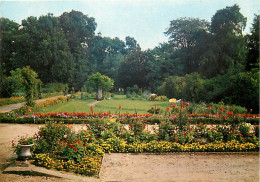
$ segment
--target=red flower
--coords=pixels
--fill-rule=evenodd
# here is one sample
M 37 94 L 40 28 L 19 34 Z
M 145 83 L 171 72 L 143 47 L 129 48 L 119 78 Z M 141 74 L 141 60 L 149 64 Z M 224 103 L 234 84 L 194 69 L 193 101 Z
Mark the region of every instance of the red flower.
M 223 116 L 222 119 L 226 120 L 226 116 Z
M 89 134 L 92 135 L 93 134 L 90 130 Z
M 45 136 L 41 136 L 42 140 L 44 137 Z
M 230 116 L 234 115 L 233 114 L 233 112 L 228 112 L 227 114 Z
M 79 142 L 78 140 L 78 144 L 81 144 L 80 140 Z
M 92 140 L 91 136 L 89 139 L 90 140 Z
M 183 108 L 183 102 L 181 102 L 181 108 Z
M 77 147 L 76 149 L 75 147 L 74 151 L 78 151 Z
M 60 139 L 57 139 L 57 141 L 60 141 Z
M 175 142 L 178 142 L 178 139 L 176 139 Z
M 209 130 L 210 130 L 210 128 L 206 128 Z
M 253 112 L 253 109 L 250 109 L 250 112 Z
M 211 109 L 211 106 L 209 104 L 208 109 Z
M 171 111 L 170 110 L 169 106 L 168 108 L 167 106 L 167 112 Z
M 184 103 L 186 104 L 184 105 L 189 106 L 189 103 L 187 102 Z
M 90 109 L 92 113 L 93 111 L 93 107 L 91 105 Z
M 251 134 L 248 134 L 248 136 L 251 136 Z
M 155 109 L 157 109 L 157 103 L 155 106 Z
M 121 110 L 122 106 L 120 104 L 119 106 L 119 110 Z

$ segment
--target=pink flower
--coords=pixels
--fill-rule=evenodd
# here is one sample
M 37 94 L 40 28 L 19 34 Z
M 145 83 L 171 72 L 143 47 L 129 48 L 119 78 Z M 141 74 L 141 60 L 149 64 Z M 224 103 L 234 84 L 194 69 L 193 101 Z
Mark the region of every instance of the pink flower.
M 189 106 L 189 103 L 187 102 L 184 103 L 186 104 L 184 105 Z

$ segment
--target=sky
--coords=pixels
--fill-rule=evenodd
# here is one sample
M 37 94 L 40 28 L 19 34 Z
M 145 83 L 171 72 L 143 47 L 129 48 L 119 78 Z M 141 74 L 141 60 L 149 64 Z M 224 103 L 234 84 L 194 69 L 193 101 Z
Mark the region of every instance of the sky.
M 216 12 L 216 11 L 235 4 L 238 4 L 241 9 L 240 11 L 247 19 L 247 26 L 243 34 L 250 33 L 250 28 L 253 22 L 254 14 L 260 14 L 260 0 L 88 0 L 82 1 L 76 0 L 72 1 L 62 0 L 55 1 L 49 0 L 36 1 L 32 0 L 25 1 L 21 0 L 14 1 L 4 0 L 0 0 L 0 17 L 4 17 L 14 21 L 20 24 L 22 20 L 30 16 L 34 16 L 38 17 L 42 15 L 47 15 L 48 13 L 52 13 L 56 16 L 60 16 L 63 12 L 69 12 L 72 10 L 80 11 L 86 15 L 95 18 L 97 25 L 96 33 L 101 32 L 103 36 L 114 38 L 115 36 L 124 41 L 126 36 L 134 37 L 141 46 L 142 50 L 151 49 L 159 45 L 159 43 L 167 42 L 168 38 L 164 33 L 169 26 L 171 20 L 177 19 L 183 17 L 188 17 L 204 19 L 210 22 L 212 17 Z

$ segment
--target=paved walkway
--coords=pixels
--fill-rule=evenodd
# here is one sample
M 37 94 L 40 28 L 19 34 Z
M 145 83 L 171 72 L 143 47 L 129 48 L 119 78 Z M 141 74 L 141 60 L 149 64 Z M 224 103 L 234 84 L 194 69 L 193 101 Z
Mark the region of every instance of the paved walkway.
M 13 110 L 18 109 L 24 105 L 26 103 L 24 102 L 20 103 L 12 104 L 0 106 L 0 113 L 4 113 L 9 112 Z M 46 100 L 47 99 L 52 98 L 56 98 L 61 96 L 63 95 L 58 95 L 60 96 L 56 96 L 42 99 L 35 100 L 36 103 L 42 102 Z

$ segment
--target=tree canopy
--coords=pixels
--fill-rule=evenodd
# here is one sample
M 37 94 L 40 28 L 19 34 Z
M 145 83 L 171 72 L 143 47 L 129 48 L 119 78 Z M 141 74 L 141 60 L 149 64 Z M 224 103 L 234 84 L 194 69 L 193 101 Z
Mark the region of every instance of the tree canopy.
M 97 25 L 94 18 L 77 11 L 65 12 L 56 18 L 52 13 L 38 17 L 31 16 L 25 19 L 19 24 L 6 18 L 0 18 L 1 38 L 0 57 L 1 61 L 0 68 L 0 97 L 8 97 L 18 92 L 18 88 L 14 84 L 18 74 L 18 69 L 28 66 L 37 73 L 44 86 L 54 83 L 68 84 L 69 88 L 78 91 L 87 84 L 97 91 L 101 88 L 107 92 L 113 84 L 115 92 L 120 88 L 127 90 L 147 90 L 172 97 L 182 97 L 189 100 L 209 102 L 223 101 L 227 103 L 234 103 L 253 108 L 257 111 L 258 105 L 255 93 L 259 93 L 255 84 L 259 81 L 259 69 L 259 15 L 255 15 L 250 34 L 243 35 L 247 20 L 241 12 L 239 6 L 235 5 L 218 10 L 212 17 L 210 22 L 196 18 L 188 17 L 179 18 L 171 20 L 165 34 L 169 39 L 165 42 L 152 49 L 143 51 L 135 38 L 127 35 L 123 41 L 118 38 L 105 37 L 100 33 L 95 33 Z M 242 88 L 248 88 L 245 92 Z M 250 82 L 245 80 L 250 78 Z M 251 107 L 249 103 L 254 103 Z

